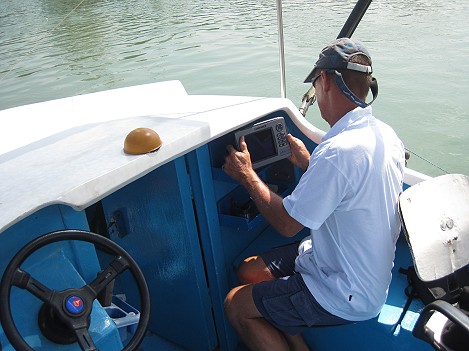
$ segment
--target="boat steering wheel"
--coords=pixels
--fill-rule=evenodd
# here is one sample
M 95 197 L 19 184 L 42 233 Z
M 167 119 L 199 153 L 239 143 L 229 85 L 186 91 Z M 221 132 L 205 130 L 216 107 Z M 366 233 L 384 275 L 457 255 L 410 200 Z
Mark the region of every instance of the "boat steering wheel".
M 39 324 L 41 324 L 41 315 L 50 315 L 57 321 L 57 328 L 62 328 L 61 332 L 69 333 L 71 338 L 67 343 L 77 342 L 83 351 L 98 350 L 89 334 L 90 318 L 93 302 L 101 291 L 120 274 L 127 269 L 131 272 L 137 284 L 140 296 L 141 308 L 138 326 L 133 336 L 122 351 L 136 350 L 143 339 L 149 322 L 150 308 L 150 297 L 148 287 L 143 274 L 136 262 L 125 250 L 112 241 L 100 235 L 85 231 L 77 230 L 63 230 L 50 233 L 34 239 L 22 248 L 13 258 L 8 265 L 1 280 L 0 289 L 0 320 L 6 336 L 14 348 L 19 351 L 29 351 L 33 350 L 25 341 L 17 329 L 12 317 L 10 302 L 11 289 L 13 285 L 26 290 L 44 302 L 39 314 Z M 70 240 L 84 241 L 100 246 L 115 257 L 106 269 L 100 272 L 92 282 L 80 288 L 72 288 L 60 291 L 49 289 L 20 268 L 21 264 L 33 253 L 42 247 L 57 242 Z M 42 318 L 47 325 L 51 319 Z M 45 328 L 40 326 L 43 333 Z

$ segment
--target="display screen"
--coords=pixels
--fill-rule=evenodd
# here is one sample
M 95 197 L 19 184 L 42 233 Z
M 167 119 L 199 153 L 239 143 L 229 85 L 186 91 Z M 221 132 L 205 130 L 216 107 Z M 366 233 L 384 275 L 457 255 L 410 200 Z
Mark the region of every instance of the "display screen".
M 271 128 L 268 128 L 251 134 L 245 135 L 245 140 L 247 144 L 251 159 L 253 163 L 263 160 L 276 155 L 277 152 Z

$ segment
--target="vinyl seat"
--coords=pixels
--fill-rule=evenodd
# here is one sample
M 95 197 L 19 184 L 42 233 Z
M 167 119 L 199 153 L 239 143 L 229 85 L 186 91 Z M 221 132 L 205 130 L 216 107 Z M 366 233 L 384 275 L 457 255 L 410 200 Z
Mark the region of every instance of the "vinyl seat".
M 414 336 L 430 344 L 437 350 L 466 350 L 469 344 L 469 289 L 467 285 L 469 280 L 469 177 L 458 174 L 449 174 L 424 181 L 407 189 L 399 197 L 399 209 L 404 231 L 413 260 L 418 282 L 415 285 L 418 290 L 427 291 L 424 298 L 426 305 L 421 312 L 413 331 Z

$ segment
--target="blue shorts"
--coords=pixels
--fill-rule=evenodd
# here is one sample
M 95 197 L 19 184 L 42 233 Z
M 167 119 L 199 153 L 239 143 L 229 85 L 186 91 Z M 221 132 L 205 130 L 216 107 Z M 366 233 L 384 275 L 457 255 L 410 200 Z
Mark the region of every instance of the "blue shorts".
M 314 298 L 307 287 L 301 275 L 295 272 L 295 267 L 294 262 L 297 255 L 297 250 L 299 243 L 279 247 L 260 255 L 273 275 L 279 279 L 254 284 L 252 293 L 254 302 L 257 308 L 264 318 L 281 331 L 291 335 L 295 335 L 312 326 L 326 326 L 346 324 L 351 322 L 335 316 L 324 310 Z

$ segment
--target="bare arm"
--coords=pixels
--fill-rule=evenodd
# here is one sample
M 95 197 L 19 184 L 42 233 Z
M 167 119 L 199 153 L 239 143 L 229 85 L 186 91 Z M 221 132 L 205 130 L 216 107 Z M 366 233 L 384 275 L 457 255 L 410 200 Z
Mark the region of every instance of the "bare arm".
M 240 151 L 238 151 L 230 145 L 227 146 L 228 154 L 225 159 L 225 163 L 223 167 L 224 171 L 231 177 L 245 187 L 261 213 L 273 227 L 283 235 L 289 237 L 293 236 L 299 232 L 304 226 L 288 214 L 283 206 L 282 199 L 280 196 L 270 190 L 266 184 L 262 181 L 252 167 L 250 156 L 244 137 L 240 137 Z

